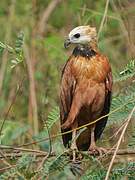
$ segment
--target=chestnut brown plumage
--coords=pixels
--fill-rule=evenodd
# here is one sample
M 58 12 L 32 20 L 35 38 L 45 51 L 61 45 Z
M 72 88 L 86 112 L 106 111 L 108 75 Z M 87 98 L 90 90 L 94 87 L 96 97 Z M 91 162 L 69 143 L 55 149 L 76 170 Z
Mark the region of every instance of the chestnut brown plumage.
M 99 139 L 106 125 L 108 116 L 106 117 L 96 123 L 92 125 L 87 127 L 87 130 L 83 132 L 76 141 L 76 132 L 75 128 L 83 125 L 93 121 L 98 118 L 109 113 L 111 100 L 112 84 L 112 77 L 111 68 L 107 57 L 103 55 L 98 51 L 97 44 L 96 33 L 96 29 L 89 26 L 79 26 L 71 31 L 68 39 L 65 43 L 65 47 L 72 43 L 77 44 L 72 54 L 66 63 L 63 69 L 62 74 L 60 92 L 60 116 L 62 132 L 65 132 L 69 130 L 73 129 L 73 132 L 62 136 L 64 145 L 66 147 L 70 147 L 70 142 L 72 139 L 71 148 L 73 149 L 99 151 L 103 148 L 97 148 L 95 142 L 98 138 Z

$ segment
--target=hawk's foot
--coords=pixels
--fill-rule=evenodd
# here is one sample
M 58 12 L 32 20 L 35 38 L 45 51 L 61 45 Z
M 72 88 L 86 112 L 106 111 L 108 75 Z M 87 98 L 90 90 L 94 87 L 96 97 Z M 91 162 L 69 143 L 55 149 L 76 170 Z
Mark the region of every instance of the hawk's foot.
M 97 155 L 102 156 L 102 155 L 107 153 L 107 150 L 105 148 L 94 146 L 90 146 L 88 150 L 89 152 L 89 154 L 93 155 Z

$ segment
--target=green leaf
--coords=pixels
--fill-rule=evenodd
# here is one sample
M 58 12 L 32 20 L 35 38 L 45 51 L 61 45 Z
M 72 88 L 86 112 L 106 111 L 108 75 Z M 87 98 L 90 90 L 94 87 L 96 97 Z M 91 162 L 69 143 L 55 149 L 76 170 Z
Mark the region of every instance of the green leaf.
M 57 106 L 53 108 L 50 112 L 48 116 L 47 125 L 48 129 L 51 129 L 54 124 L 59 120 L 59 108 Z M 46 125 L 45 124 L 45 126 L 46 126 Z

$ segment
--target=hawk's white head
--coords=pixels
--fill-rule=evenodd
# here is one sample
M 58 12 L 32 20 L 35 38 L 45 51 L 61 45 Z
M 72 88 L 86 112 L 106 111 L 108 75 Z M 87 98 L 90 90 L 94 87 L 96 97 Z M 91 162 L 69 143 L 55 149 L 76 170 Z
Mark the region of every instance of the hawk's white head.
M 79 26 L 75 28 L 69 33 L 69 34 L 67 39 L 65 40 L 64 47 L 67 48 L 71 43 L 74 44 L 88 44 L 92 42 L 92 41 L 96 41 L 97 37 L 96 29 L 95 27 L 85 26 Z

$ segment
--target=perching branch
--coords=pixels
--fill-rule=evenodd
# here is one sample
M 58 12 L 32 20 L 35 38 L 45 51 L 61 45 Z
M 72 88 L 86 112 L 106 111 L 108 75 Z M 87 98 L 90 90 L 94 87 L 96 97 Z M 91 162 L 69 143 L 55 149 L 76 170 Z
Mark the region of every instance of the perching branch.
M 44 151 L 32 149 L 19 148 L 10 146 L 6 146 L 2 145 L 1 144 L 0 149 L 3 149 L 5 153 L 4 155 L 6 158 L 17 157 L 21 157 L 23 154 L 23 152 L 27 153 L 31 155 L 36 155 L 38 157 L 44 157 L 49 153 Z M 135 155 L 135 150 L 133 149 L 120 149 L 117 151 L 117 155 Z M 115 151 L 115 149 L 107 149 L 107 155 L 113 155 Z M 82 153 L 92 155 L 94 154 L 91 152 L 83 151 L 80 153 L 84 154 Z M 51 155 L 49 156 L 55 156 L 55 153 L 53 152 L 49 154 Z M 0 155 L 0 159 L 4 157 Z M 94 155 L 96 155 L 95 153 Z
M 0 149 L 8 150 L 20 152 L 22 151 L 23 152 L 35 153 L 39 153 L 45 155 L 47 154 L 47 152 L 39 150 L 32 149 L 22 148 L 10 146 L 0 145 Z
M 117 155 L 135 155 L 135 150 L 133 149 L 120 149 L 117 151 Z M 115 149 L 107 149 L 108 153 L 107 151 L 107 155 L 113 155 L 115 151 Z M 89 152 L 90 155 L 93 155 L 92 152 Z
M 49 158 L 50 157 L 54 157 L 56 156 L 55 153 L 50 153 L 48 158 L 48 152 L 44 152 L 44 151 L 30 149 L 18 148 L 10 146 L 6 146 L 2 145 L 1 144 L 0 149 L 4 150 L 3 151 L 2 155 L 0 152 L 0 160 L 2 160 L 4 162 L 13 158 L 15 159 L 13 160 L 19 160 L 17 159 L 21 157 L 25 154 L 36 157 L 36 161 L 33 163 L 39 163 L 41 161 L 40 165 L 43 161 L 42 160 L 42 158 L 45 160 Z M 134 160 L 135 154 L 135 150 L 133 149 L 119 149 L 117 152 L 117 157 L 115 162 L 120 162 L 120 160 L 119 156 L 125 156 L 126 154 L 126 161 L 130 161 Z M 4 172 L 8 170 L 16 167 L 17 166 L 16 164 L 12 164 L 12 165 L 7 164 L 7 167 L 2 167 L 0 170 L 0 172 Z M 115 151 L 115 149 L 108 149 L 106 157 L 105 155 L 106 159 L 108 156 L 110 159 L 110 155 L 113 155 Z M 79 152 L 83 154 L 93 155 L 93 154 L 89 152 L 85 151 L 86 152 L 82 151 L 84 152 Z M 68 155 L 68 153 L 70 157 L 70 151 L 71 152 L 69 149 L 69 153 L 67 152 L 67 156 Z M 129 159 L 127 158 L 132 156 L 132 159 L 130 157 Z M 105 156 L 101 157 L 104 158 L 104 157 Z M 95 153 L 94 155 L 95 156 Z

